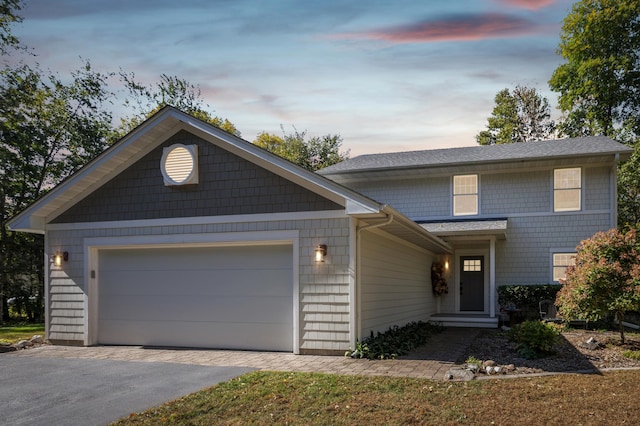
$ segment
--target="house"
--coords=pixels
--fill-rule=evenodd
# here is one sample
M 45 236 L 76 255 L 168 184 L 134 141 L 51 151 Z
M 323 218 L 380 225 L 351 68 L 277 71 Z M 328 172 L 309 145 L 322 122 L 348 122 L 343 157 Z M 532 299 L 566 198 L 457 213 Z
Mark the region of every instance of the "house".
M 292 352 L 298 354 L 339 354 L 373 332 L 419 320 L 456 325 L 497 326 L 495 289 L 498 284 L 549 282 L 556 267 L 558 275 L 580 240 L 615 225 L 615 164 L 629 156 L 629 149 L 611 140 L 600 138 L 495 147 L 480 147 L 358 157 L 315 174 L 171 107 L 166 107 L 10 221 L 10 230 L 45 234 L 46 337 L 53 343 L 83 345 L 101 344 L 219 348 Z M 435 297 L 431 282 L 437 282 L 449 291 Z
M 374 199 L 388 203 L 432 234 L 446 241 L 453 249 L 451 272 L 448 276 L 449 292 L 437 298 L 437 310 L 430 320 L 454 326 L 496 326 L 498 322 L 497 286 L 513 284 L 539 284 L 558 283 L 572 262 L 579 242 L 597 233 L 617 226 L 617 164 L 629 157 L 633 149 L 605 137 L 580 138 L 497 145 L 371 155 L 364 155 L 321 170 L 320 174 Z

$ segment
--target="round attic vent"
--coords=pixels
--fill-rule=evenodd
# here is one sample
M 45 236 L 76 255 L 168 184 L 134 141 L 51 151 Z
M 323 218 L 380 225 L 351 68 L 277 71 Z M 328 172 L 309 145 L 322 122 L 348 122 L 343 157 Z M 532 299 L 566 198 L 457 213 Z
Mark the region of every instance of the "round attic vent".
M 173 185 L 198 184 L 197 160 L 197 145 L 191 145 L 187 146 L 180 144 L 176 144 L 169 147 L 164 148 L 161 163 L 161 169 L 165 185 L 169 186 Z

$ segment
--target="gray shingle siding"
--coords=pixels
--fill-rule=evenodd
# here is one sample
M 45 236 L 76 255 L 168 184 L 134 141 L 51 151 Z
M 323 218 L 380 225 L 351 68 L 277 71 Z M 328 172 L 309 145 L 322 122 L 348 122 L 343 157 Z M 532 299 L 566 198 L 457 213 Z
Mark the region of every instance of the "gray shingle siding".
M 611 192 L 611 188 L 610 169 L 605 167 L 600 167 L 598 168 L 586 168 L 583 173 L 584 181 L 585 179 L 583 192 L 584 196 L 584 208 L 587 210 L 602 210 L 610 208 Z
M 349 187 L 373 199 L 389 204 L 402 213 L 411 218 L 419 218 L 425 216 L 450 216 L 450 177 L 433 177 L 429 178 L 380 181 L 361 181 L 349 183 Z
M 537 171 L 518 173 L 484 174 L 480 175 L 480 211 L 482 215 L 501 215 L 519 213 L 548 212 L 552 210 L 552 197 L 550 177 L 550 171 Z
M 232 215 L 326 210 L 339 210 L 343 207 L 266 170 L 198 138 L 187 132 L 181 131 L 136 163 L 52 221 L 58 223 L 88 222 L 186 217 Z M 199 171 L 199 185 L 164 186 L 160 166 L 163 148 L 177 143 L 198 145 Z
M 510 217 L 506 240 L 500 240 L 496 242 L 496 282 L 497 286 L 512 284 L 542 284 L 551 282 L 551 255 L 554 249 L 574 251 L 581 241 L 588 238 L 597 232 L 608 228 L 609 214 L 581 214 L 577 215 L 554 215 L 531 217 Z

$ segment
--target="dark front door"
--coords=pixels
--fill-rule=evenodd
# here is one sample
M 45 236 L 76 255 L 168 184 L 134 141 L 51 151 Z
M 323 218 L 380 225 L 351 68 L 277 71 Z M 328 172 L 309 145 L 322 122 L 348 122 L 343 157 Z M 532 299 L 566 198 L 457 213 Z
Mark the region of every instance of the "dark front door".
M 484 311 L 484 256 L 461 256 L 460 261 L 460 311 Z

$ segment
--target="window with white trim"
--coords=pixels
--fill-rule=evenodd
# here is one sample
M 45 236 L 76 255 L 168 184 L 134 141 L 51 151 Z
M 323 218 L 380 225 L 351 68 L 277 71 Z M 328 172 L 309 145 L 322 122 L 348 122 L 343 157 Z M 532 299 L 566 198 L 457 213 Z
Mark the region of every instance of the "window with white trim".
M 581 209 L 581 168 L 566 168 L 562 169 L 554 169 L 554 212 L 577 211 Z
M 576 253 L 553 253 L 553 281 L 558 282 L 562 279 L 566 279 L 566 271 L 569 266 L 573 266 L 575 263 L 575 259 Z
M 478 215 L 478 175 L 459 175 L 453 177 L 453 216 L 470 215 Z

